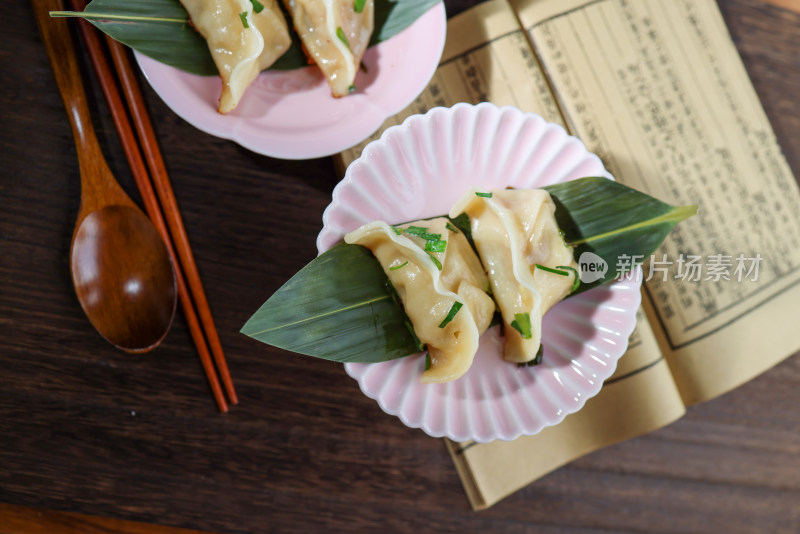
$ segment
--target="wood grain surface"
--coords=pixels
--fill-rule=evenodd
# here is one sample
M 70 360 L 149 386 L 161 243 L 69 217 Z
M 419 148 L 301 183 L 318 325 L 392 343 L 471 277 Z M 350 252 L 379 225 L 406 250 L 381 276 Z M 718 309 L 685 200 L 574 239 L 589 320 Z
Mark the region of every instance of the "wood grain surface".
M 184 529 L 118 519 L 68 512 L 64 512 L 0 503 L 0 534 L 208 534 L 200 531 Z
M 172 113 L 144 83 L 150 110 L 240 400 L 226 416 L 217 411 L 183 318 L 179 315 L 161 348 L 136 357 L 114 349 L 97 335 L 83 315 L 69 280 L 68 250 L 80 196 L 77 160 L 68 122 L 28 2 L 7 2 L 1 22 L 5 43 L 0 54 L 0 392 L 0 502 L 214 532 L 491 533 L 722 532 L 795 533 L 800 531 L 800 359 L 796 356 L 723 397 L 695 407 L 674 425 L 583 457 L 480 513 L 471 511 L 443 442 L 406 427 L 364 396 L 339 365 L 296 356 L 258 344 L 237 331 L 267 297 L 316 254 L 315 239 L 337 178 L 331 158 L 287 162 L 264 157 L 196 130 Z M 723 0 L 721 9 L 795 174 L 800 176 L 800 13 L 758 0 Z M 134 199 L 140 201 L 100 92 L 82 63 L 97 132 L 111 169 Z M 471 2 L 446 2 L 451 16 Z M 12 517 L 0 507 L 0 524 Z
M 779 7 L 796 11 L 800 13 L 800 0 L 764 0 L 768 3 Z

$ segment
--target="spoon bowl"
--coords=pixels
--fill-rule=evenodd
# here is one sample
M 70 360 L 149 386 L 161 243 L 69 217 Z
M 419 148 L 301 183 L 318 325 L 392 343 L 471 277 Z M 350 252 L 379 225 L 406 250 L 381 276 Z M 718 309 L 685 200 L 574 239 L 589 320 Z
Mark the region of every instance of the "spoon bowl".
M 42 38 L 64 103 L 75 140 L 81 176 L 81 203 L 73 236 L 70 259 L 73 282 L 78 299 L 90 322 L 103 337 L 122 350 L 138 353 L 153 349 L 163 340 L 172 323 L 177 305 L 177 284 L 172 262 L 164 241 L 150 221 L 120 187 L 107 165 L 94 132 L 71 35 L 65 19 L 50 18 L 49 12 L 63 9 L 61 0 L 34 0 L 33 5 Z
M 84 218 L 76 230 L 71 249 L 71 267 L 73 283 L 84 312 L 100 334 L 118 348 L 130 352 L 145 352 L 157 346 L 167 333 L 173 318 L 175 298 L 175 282 L 169 257 L 165 248 L 163 252 L 152 244 L 161 240 L 151 222 L 140 211 L 124 205 L 110 205 L 94 211 Z M 108 313 L 108 309 L 119 309 L 125 320 L 119 320 L 118 314 Z M 123 254 L 119 251 L 138 251 L 138 254 Z

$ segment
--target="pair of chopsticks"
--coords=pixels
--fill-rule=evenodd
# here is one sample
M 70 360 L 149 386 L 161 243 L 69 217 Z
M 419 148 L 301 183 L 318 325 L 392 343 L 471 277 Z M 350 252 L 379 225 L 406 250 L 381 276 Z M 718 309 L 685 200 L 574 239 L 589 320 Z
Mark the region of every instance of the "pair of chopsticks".
M 228 406 L 220 384 L 221 379 L 231 404 L 237 404 L 238 400 L 186 233 L 149 116 L 127 52 L 122 45 L 107 36 L 106 41 L 125 99 L 124 104 L 115 77 L 109 65 L 104 45 L 98 31 L 85 20 L 79 20 L 78 26 L 110 109 L 115 126 L 148 215 L 163 239 L 173 262 L 181 305 L 195 345 L 220 412 L 228 412 Z M 82 11 L 86 6 L 86 0 L 69 0 L 73 10 Z M 129 112 L 135 126 L 135 134 L 128 117 Z M 214 360 L 210 356 L 208 346 L 213 354 Z

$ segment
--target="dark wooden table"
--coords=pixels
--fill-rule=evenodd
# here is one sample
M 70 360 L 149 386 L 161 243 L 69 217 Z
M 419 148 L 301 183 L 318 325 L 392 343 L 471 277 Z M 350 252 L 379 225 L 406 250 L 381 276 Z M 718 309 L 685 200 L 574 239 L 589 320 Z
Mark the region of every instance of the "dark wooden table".
M 241 401 L 225 416 L 217 412 L 184 321 L 180 313 L 164 344 L 149 355 L 131 356 L 113 349 L 96 334 L 82 313 L 69 280 L 68 249 L 79 200 L 78 172 L 70 129 L 27 1 L 5 2 L 2 16 L 0 166 L 0 502 L 214 531 L 235 532 L 800 532 L 800 358 L 794 357 L 726 396 L 692 408 L 682 420 L 660 431 L 599 451 L 556 471 L 484 512 L 472 512 L 442 441 L 406 427 L 363 396 L 338 365 L 294 356 L 259 344 L 237 333 L 248 317 L 279 286 L 316 254 L 315 239 L 337 178 L 331 159 L 284 161 L 267 158 L 198 131 L 173 114 L 147 87 L 148 102 Z M 800 13 L 756 0 L 721 0 L 722 11 L 795 174 L 800 176 Z M 135 198 L 139 199 L 97 85 L 88 84 L 96 125 L 112 170 Z M 452 2 L 451 15 L 469 4 Z

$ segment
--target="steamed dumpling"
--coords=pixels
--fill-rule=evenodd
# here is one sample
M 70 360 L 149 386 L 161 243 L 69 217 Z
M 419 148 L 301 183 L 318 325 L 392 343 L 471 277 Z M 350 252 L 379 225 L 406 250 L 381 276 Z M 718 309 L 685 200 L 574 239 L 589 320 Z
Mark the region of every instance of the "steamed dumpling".
M 301 39 L 309 57 L 317 64 L 328 80 L 333 96 L 340 97 L 352 92 L 356 75 L 360 67 L 362 57 L 368 46 L 374 23 L 374 0 L 284 0 L 285 5 L 292 15 L 294 26 Z
M 488 277 L 480 261 L 465 236 L 458 231 L 451 231 L 447 226 L 449 222 L 446 218 L 438 218 L 411 224 L 428 224 L 432 233 L 441 233 L 447 237 L 447 248 L 445 253 L 439 255 L 439 259 L 443 266 L 440 275 L 442 284 L 449 290 L 459 295 L 461 301 L 468 305 L 480 335 L 486 330 L 492 321 L 496 308 L 494 302 L 488 294 L 490 286 Z M 420 241 L 420 237 L 412 237 L 413 240 Z
M 219 102 L 219 112 L 224 114 L 234 109 L 248 87 L 261 71 L 273 64 L 289 47 L 291 42 L 286 22 L 276 0 L 259 0 L 263 8 L 256 14 L 251 0 L 180 0 L 187 11 L 194 26 L 205 39 L 223 82 L 223 87 Z
M 364 246 L 370 250 L 379 262 L 399 295 L 418 338 L 427 345 L 431 360 L 430 368 L 423 373 L 421 380 L 426 383 L 450 381 L 462 376 L 470 367 L 478 346 L 479 335 L 488 327 L 495 310 L 493 301 L 485 292 L 488 286 L 488 277 L 463 234 L 449 229 L 446 217 L 393 227 L 381 221 L 369 223 L 346 235 L 345 242 Z M 446 320 L 458 302 L 461 306 L 448 322 Z M 426 251 L 426 243 L 437 242 L 440 246 L 429 246 Z
M 577 268 L 571 249 L 564 244 L 554 217 L 555 205 L 545 190 L 500 190 L 478 196 L 473 188 L 451 209 L 451 218 L 464 213 L 469 216 L 473 241 L 489 276 L 494 297 L 503 318 L 506 339 L 504 356 L 506 360 L 519 363 L 531 361 L 535 358 L 540 346 L 542 317 L 548 309 L 569 294 L 577 271 L 561 269 L 569 275 L 551 273 L 536 267 L 537 264 L 552 268 L 563 266 Z

